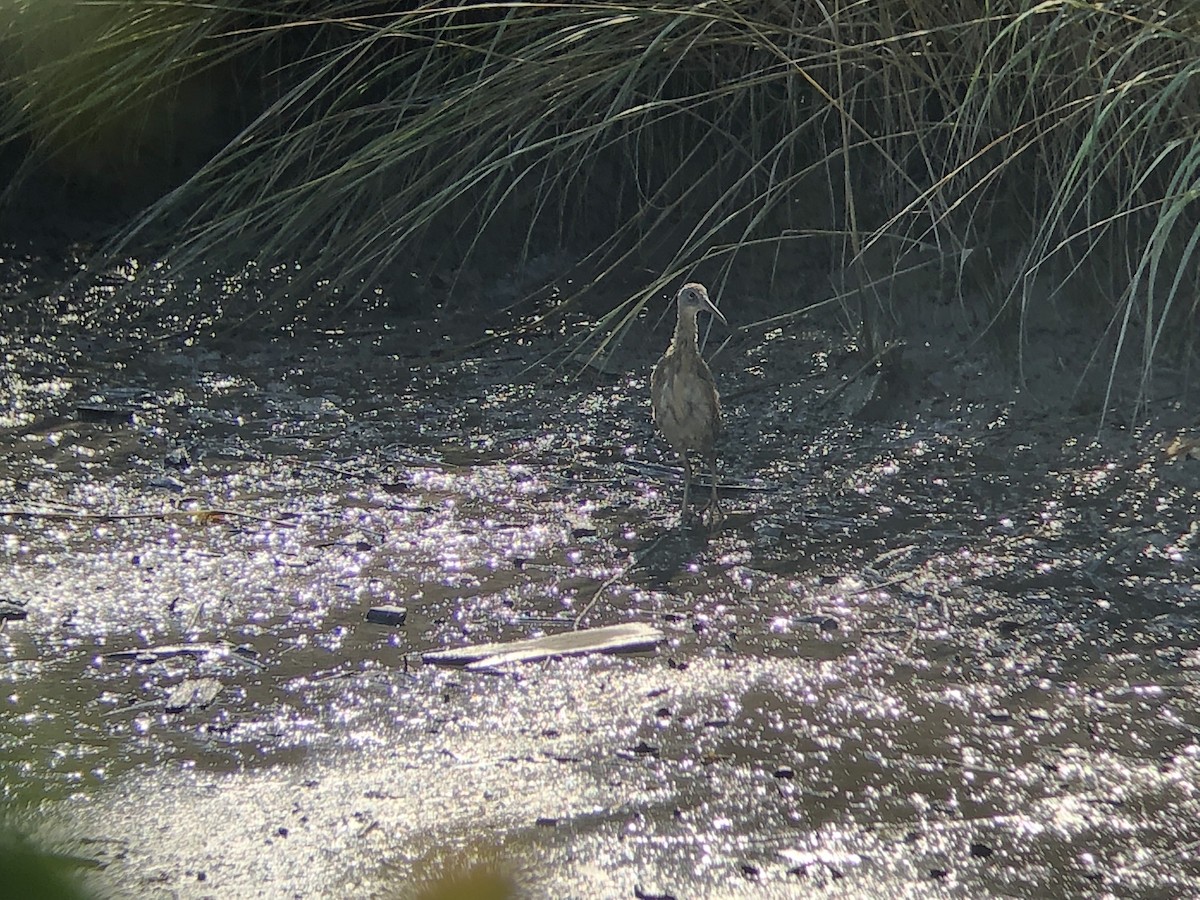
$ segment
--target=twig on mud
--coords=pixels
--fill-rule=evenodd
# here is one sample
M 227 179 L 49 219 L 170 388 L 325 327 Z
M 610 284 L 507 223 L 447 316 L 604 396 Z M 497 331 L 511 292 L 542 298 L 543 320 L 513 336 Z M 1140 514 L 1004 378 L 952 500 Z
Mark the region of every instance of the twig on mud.
M 878 572 L 884 565 L 909 554 L 919 546 L 914 543 L 890 549 L 879 554 L 870 564 L 870 568 Z
M 356 836 L 357 839 L 362 839 L 380 827 L 380 822 L 376 819 L 372 819 L 372 821 L 364 827 L 360 829 Z
M 1139 530 L 1128 529 L 1117 537 L 1107 551 L 1095 554 L 1091 560 L 1083 564 L 1082 569 L 1090 578 L 1096 577 L 1099 568 L 1115 561 L 1116 557 L 1131 548 L 1146 536 L 1153 533 L 1154 529 L 1144 528 Z
M 630 572 L 664 540 L 671 533 L 665 532 L 652 543 L 638 554 L 632 554 L 628 564 L 605 581 L 598 587 L 589 600 L 576 616 L 572 626 L 572 630 L 578 630 L 583 619 L 595 606 L 603 592 L 613 585 Z
M 25 519 L 76 520 L 105 521 L 109 522 L 139 520 L 193 519 L 203 524 L 226 518 L 242 518 L 288 528 L 298 527 L 295 523 L 219 507 L 190 510 L 170 510 L 158 512 L 134 513 L 94 513 L 90 512 L 33 510 L 6 507 L 0 509 L 0 517 Z
M 821 407 L 828 406 L 843 393 L 866 372 L 881 361 L 887 355 L 903 345 L 903 340 L 892 340 L 887 343 L 869 360 L 828 394 L 821 398 L 817 405 Z
M 902 584 L 910 580 L 916 574 L 916 570 L 910 570 L 881 583 L 868 585 L 844 595 L 848 598 L 859 596 L 875 591 Z
M 364 473 L 356 472 L 326 463 L 314 462 L 309 462 L 308 465 L 315 469 L 329 473 L 345 478 L 359 478 L 364 477 Z

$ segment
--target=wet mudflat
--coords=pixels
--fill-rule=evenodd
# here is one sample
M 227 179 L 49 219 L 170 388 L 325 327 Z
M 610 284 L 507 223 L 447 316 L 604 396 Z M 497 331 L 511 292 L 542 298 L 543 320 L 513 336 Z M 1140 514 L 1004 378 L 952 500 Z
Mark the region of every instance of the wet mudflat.
M 983 364 L 909 353 L 901 373 L 874 378 L 835 330 L 791 323 L 737 332 L 712 361 L 726 404 L 727 519 L 716 528 L 676 529 L 679 488 L 647 410 L 648 372 L 668 333 L 651 318 L 606 375 L 553 353 L 590 324 L 437 356 L 464 336 L 431 319 L 380 330 L 145 347 L 133 353 L 49 351 L 27 337 L 8 339 L 4 379 L 11 402 L 0 425 L 1 607 L 11 612 L 0 634 L 0 796 L 27 832 L 99 865 L 85 876 L 97 892 L 141 896 L 375 896 L 405 890 L 444 860 L 505 862 L 531 897 L 613 897 L 1036 895 L 1181 896 L 1200 890 L 1200 586 L 1196 551 L 1200 462 L 1161 450 L 1188 420 L 1182 411 L 1096 437 L 1095 415 L 1066 416 L 1000 384 L 980 385 Z M 667 637 L 653 652 L 568 657 L 477 672 L 423 663 L 424 652 L 628 622 L 648 623 Z M 367 622 L 377 606 L 404 607 L 403 625 Z

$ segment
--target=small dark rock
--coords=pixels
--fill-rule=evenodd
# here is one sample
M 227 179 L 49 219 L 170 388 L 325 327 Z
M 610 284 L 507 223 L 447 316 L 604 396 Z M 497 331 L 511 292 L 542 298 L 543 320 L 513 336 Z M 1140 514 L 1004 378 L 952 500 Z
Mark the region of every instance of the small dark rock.
M 934 868 L 930 870 L 930 876 L 937 880 L 946 880 L 949 876 L 949 870 L 942 868 Z
M 577 539 L 587 537 L 593 537 L 598 533 L 596 528 L 585 526 L 572 528 L 572 537 Z
M 773 776 L 778 779 L 794 779 L 795 775 L 795 771 L 791 767 L 785 766 L 781 766 L 774 771 Z
M 973 842 L 970 846 L 970 853 L 973 858 L 985 859 L 991 857 L 994 853 L 993 848 L 981 842 Z
M 407 613 L 406 608 L 390 605 L 369 608 L 366 614 L 366 621 L 376 624 L 391 626 L 401 626 L 405 624 Z
M 535 824 L 540 827 L 556 827 L 559 821 L 557 817 L 541 816 L 535 820 Z
M 798 621 L 804 624 L 810 624 L 815 625 L 823 632 L 830 632 L 837 631 L 840 625 L 839 620 L 835 617 L 823 614 L 812 614 L 801 617 Z
M 645 887 L 641 885 L 635 885 L 634 891 L 634 895 L 637 900 L 677 900 L 676 896 L 666 889 L 657 886 L 649 887 Z
M 135 411 L 131 408 L 88 403 L 76 406 L 76 414 L 79 421 L 90 423 L 119 424 L 133 424 Z
M 760 874 L 760 871 L 758 867 L 752 864 L 745 863 L 740 866 L 743 875 L 748 879 L 753 880 L 757 880 Z

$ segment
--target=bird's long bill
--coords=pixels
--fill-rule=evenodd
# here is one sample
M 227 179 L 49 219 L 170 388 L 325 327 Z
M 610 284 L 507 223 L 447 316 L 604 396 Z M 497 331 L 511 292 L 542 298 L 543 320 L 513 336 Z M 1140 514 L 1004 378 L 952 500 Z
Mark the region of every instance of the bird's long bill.
M 710 312 L 724 324 L 728 327 L 728 322 L 722 313 L 705 293 L 703 297 L 706 308 Z

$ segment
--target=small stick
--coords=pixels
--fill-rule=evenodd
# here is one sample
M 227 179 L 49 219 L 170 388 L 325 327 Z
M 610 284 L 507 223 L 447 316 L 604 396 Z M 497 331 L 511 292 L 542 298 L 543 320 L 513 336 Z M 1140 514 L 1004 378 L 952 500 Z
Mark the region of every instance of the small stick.
M 587 603 L 579 612 L 573 622 L 572 630 L 578 630 L 583 619 L 596 605 L 602 593 L 621 579 L 633 569 L 668 536 L 671 532 L 664 532 L 651 544 L 640 553 L 632 555 L 629 563 L 601 584 L 595 591 Z
M 898 340 L 894 340 L 889 342 L 882 348 L 869 360 L 865 363 L 846 380 L 840 384 L 832 391 L 820 400 L 818 406 L 823 407 L 829 405 L 855 382 L 870 368 L 877 364 L 888 354 L 904 343 Z

